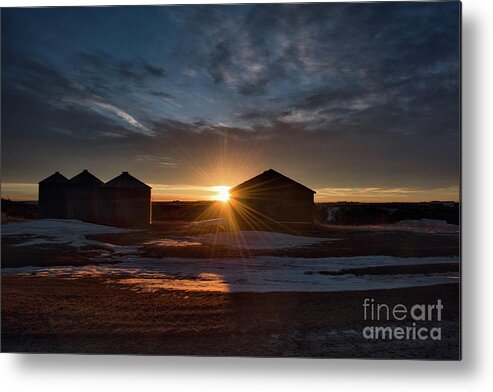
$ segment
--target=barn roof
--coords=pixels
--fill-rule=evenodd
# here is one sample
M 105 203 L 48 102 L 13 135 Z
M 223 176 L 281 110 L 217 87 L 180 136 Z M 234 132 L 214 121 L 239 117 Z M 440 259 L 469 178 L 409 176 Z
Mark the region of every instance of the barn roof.
M 102 185 L 103 183 L 102 181 L 92 174 L 86 169 L 80 173 L 69 180 L 70 184 L 87 184 Z
M 238 185 L 230 190 L 230 192 L 234 192 L 244 190 L 253 190 L 259 187 L 263 186 L 267 187 L 272 188 L 280 187 L 288 185 L 294 185 L 301 189 L 307 190 L 313 193 L 317 193 L 311 189 L 272 169 L 269 169 L 258 175 Z
M 103 186 L 108 187 L 112 187 L 133 188 L 144 188 L 151 189 L 151 187 L 131 175 L 127 172 L 121 172 L 123 173 L 108 182 Z
M 68 182 L 69 180 L 64 176 L 57 171 L 57 172 L 39 182 L 39 184 L 64 184 Z

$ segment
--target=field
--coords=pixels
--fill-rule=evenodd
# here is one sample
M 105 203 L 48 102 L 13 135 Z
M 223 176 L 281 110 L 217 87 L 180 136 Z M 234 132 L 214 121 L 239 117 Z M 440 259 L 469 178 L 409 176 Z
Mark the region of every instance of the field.
M 411 358 L 455 359 L 460 356 L 459 259 L 459 227 L 439 220 L 411 220 L 390 224 L 358 226 L 329 225 L 322 231 L 312 233 L 224 232 L 218 219 L 207 222 L 176 222 L 154 226 L 146 230 L 121 229 L 68 220 L 27 220 L 2 225 L 2 350 L 12 352 L 58 352 L 267 356 Z M 439 298 L 445 307 L 442 320 L 425 321 L 426 328 L 441 327 L 441 340 L 367 340 L 362 335 L 363 327 L 375 324 L 363 319 L 363 302 L 367 298 L 390 305 L 434 304 Z M 377 325 L 396 327 L 396 320 L 385 320 Z

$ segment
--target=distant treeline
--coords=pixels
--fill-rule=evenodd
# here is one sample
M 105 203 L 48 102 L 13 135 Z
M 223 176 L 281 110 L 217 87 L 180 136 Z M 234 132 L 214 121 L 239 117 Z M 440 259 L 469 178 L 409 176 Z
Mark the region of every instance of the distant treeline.
M 2 220 L 4 220 L 8 217 L 11 217 L 25 219 L 33 219 L 37 218 L 37 202 L 25 201 L 14 201 L 7 199 L 1 198 L 1 204 Z
M 417 220 L 424 219 L 443 220 L 450 224 L 459 224 L 460 216 L 459 202 L 433 202 L 411 203 L 352 203 L 342 202 L 340 203 L 317 203 L 315 209 L 316 221 L 320 223 L 342 225 L 392 224 L 404 220 Z
M 433 219 L 446 221 L 451 224 L 459 224 L 459 203 L 453 202 L 393 203 L 361 203 L 340 202 L 336 203 L 315 203 L 315 221 L 322 224 L 351 225 L 382 224 L 390 224 L 405 220 Z M 152 202 L 152 209 L 153 222 L 166 221 L 190 221 L 220 218 L 221 213 L 219 208 L 213 208 L 218 202 L 210 201 L 184 202 L 179 201 L 173 202 Z
M 315 203 L 315 219 L 317 223 L 324 224 L 347 225 L 388 224 L 394 223 L 404 220 L 432 219 L 443 220 L 450 224 L 459 224 L 460 214 L 460 204 L 456 202 L 391 203 L 361 203 L 340 202 L 336 203 Z M 219 202 L 211 201 L 171 201 L 169 202 L 152 202 L 152 219 L 153 223 L 172 221 L 191 221 L 221 218 L 221 209 L 217 207 Z M 2 220 L 8 217 L 27 219 L 37 218 L 37 202 L 30 202 L 14 201 L 7 199 L 2 199 Z
M 154 223 L 172 221 L 191 221 L 220 218 L 220 209 L 213 207 L 218 203 L 213 201 L 172 201 L 170 202 L 152 202 L 152 222 Z

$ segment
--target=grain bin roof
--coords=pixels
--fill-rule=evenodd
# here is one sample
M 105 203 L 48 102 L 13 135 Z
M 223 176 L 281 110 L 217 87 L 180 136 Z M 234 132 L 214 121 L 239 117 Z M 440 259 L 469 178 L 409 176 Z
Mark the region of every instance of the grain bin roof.
M 103 183 L 102 181 L 92 174 L 86 169 L 80 173 L 69 180 L 70 184 L 87 184 L 102 185 Z
M 68 182 L 69 180 L 64 176 L 57 171 L 58 172 L 56 172 L 50 176 L 39 182 L 39 184 L 64 184 Z
M 294 185 L 294 186 L 311 192 L 316 193 L 315 191 L 272 169 L 269 169 L 258 175 L 238 185 L 230 190 L 230 192 L 242 191 L 249 190 L 253 190 L 259 187 L 265 187 L 272 188 L 281 187 L 285 185 Z
M 111 187 L 132 188 L 142 188 L 151 189 L 151 187 L 131 175 L 127 172 L 121 172 L 123 173 L 108 182 L 103 186 L 107 187 Z

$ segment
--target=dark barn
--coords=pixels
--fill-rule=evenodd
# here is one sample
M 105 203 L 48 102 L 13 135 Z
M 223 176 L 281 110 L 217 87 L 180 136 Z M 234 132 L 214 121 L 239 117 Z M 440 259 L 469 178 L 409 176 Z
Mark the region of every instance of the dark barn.
M 67 211 L 67 218 L 90 222 L 98 222 L 98 205 L 99 189 L 104 183 L 87 170 L 83 170 L 83 171 L 68 181 L 68 188 Z
M 231 207 L 233 211 L 234 223 L 243 229 L 269 230 L 286 228 L 308 230 L 313 229 L 314 211 L 314 196 L 316 192 L 274 170 L 270 169 L 242 183 L 230 190 Z
M 151 214 L 151 187 L 131 175 L 127 172 L 123 172 L 122 174 L 104 184 L 100 189 L 99 214 L 101 222 L 106 224 L 119 226 L 136 227 L 144 226 L 150 224 Z
M 54 173 L 54 174 L 39 182 L 38 193 L 38 213 L 40 218 L 62 219 L 67 217 L 67 189 L 69 180 L 64 176 L 58 172 Z

